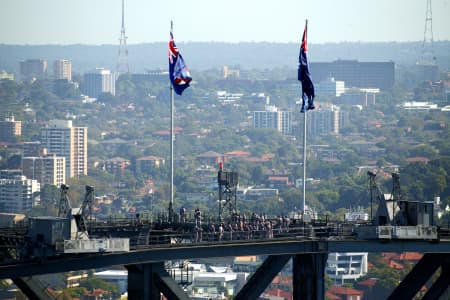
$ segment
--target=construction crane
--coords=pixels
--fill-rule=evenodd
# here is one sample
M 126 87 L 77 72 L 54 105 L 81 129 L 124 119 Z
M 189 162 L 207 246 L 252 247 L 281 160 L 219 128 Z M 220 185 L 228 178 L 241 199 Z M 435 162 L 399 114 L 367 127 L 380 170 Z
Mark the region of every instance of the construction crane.
M 88 231 L 87 222 L 92 219 L 92 210 L 94 195 L 94 188 L 91 186 L 86 186 L 86 190 L 84 199 L 80 208 L 72 208 L 68 194 L 69 189 L 69 185 L 62 184 L 60 188 L 61 189 L 61 193 L 59 206 L 58 217 L 62 218 L 66 218 L 70 219 L 71 224 L 74 220 L 74 225 L 76 229 L 75 234 L 75 239 L 88 239 Z

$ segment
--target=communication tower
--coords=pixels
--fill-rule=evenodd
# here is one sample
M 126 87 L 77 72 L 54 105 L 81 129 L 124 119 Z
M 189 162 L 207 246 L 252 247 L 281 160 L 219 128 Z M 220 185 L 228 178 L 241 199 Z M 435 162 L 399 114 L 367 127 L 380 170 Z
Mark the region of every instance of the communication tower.
M 421 59 L 423 63 L 434 64 L 436 59 L 434 52 L 434 40 L 433 36 L 432 17 L 432 2 L 431 0 L 427 0 L 426 13 L 425 21 L 424 36 L 422 46 L 422 59 Z
M 125 32 L 124 17 L 124 0 L 122 0 L 122 17 L 121 34 L 119 40 L 119 45 L 118 60 L 116 68 L 117 73 L 121 74 L 124 73 L 129 73 L 128 54 L 127 44 L 126 41 L 128 37 L 127 37 Z

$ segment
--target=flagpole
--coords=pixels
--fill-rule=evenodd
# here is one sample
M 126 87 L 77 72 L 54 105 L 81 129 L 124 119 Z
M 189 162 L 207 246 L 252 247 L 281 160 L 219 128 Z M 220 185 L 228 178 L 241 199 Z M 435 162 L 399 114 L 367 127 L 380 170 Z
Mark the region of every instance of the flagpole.
M 173 222 L 173 212 L 174 190 L 173 188 L 174 184 L 174 165 L 173 161 L 174 145 L 174 95 L 173 86 L 174 85 L 170 84 L 170 99 L 171 97 L 170 106 L 170 175 L 171 179 L 170 184 L 170 198 L 169 209 L 168 214 L 169 222 Z M 171 21 L 171 27 L 170 31 L 172 34 L 173 30 L 173 21 Z
M 306 104 L 307 106 L 305 99 L 303 99 L 303 103 L 304 107 L 303 106 L 304 114 L 304 122 L 303 126 L 304 130 L 303 139 L 303 190 L 302 209 L 303 215 L 305 214 L 306 206 L 306 168 L 307 138 L 307 111 Z M 307 29 L 308 21 L 306 18 L 305 23 L 305 32 Z M 303 98 L 303 94 L 302 97 Z
M 307 122 L 307 111 L 305 108 L 304 115 L 304 121 L 303 128 L 304 126 L 303 141 L 303 193 L 302 210 L 303 214 L 305 213 L 306 205 L 306 142 L 307 128 L 306 130 Z

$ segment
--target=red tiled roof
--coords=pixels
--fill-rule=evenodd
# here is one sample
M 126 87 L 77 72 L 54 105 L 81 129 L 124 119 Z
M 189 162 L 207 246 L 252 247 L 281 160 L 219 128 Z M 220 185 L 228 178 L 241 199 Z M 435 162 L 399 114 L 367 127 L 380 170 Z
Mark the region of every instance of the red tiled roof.
M 268 179 L 270 181 L 288 181 L 289 178 L 286 176 L 269 176 Z
M 375 286 L 378 280 L 379 279 L 373 278 L 369 278 L 369 279 L 359 282 L 358 281 L 358 285 L 367 286 L 367 287 L 371 287 Z
M 240 157 L 246 157 L 250 155 L 251 154 L 247 151 L 236 150 L 234 151 L 226 152 L 225 154 L 229 156 Z
M 273 290 L 266 291 L 265 294 L 269 294 L 267 295 L 282 297 L 286 299 L 291 299 L 293 298 L 293 294 L 292 292 L 279 289 L 271 289 Z
M 352 288 L 340 286 L 332 286 L 327 290 L 330 292 L 337 295 L 347 295 L 345 296 L 352 295 L 358 295 L 362 296 L 364 293 L 363 291 L 357 290 Z
M 325 298 L 331 300 L 342 300 L 342 298 L 332 293 L 327 291 L 325 294 Z
M 404 266 L 402 264 L 398 263 L 393 260 L 391 260 L 389 261 L 389 265 L 392 269 L 393 268 L 397 270 L 403 270 L 404 268 Z
M 399 260 L 412 260 L 416 261 L 420 260 L 423 256 L 423 254 L 415 252 L 405 252 L 401 254 L 400 255 Z
M 406 158 L 405 160 L 410 163 L 417 163 L 419 162 L 428 163 L 430 159 L 429 159 L 425 157 L 409 157 L 411 158 Z

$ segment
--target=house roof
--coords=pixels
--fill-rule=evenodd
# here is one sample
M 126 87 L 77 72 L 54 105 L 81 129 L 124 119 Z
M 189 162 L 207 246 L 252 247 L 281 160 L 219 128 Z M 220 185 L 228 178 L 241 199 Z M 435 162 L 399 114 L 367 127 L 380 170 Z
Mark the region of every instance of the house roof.
M 378 280 L 379 279 L 374 278 L 370 278 L 368 279 L 367 279 L 363 281 L 358 282 L 358 285 L 364 286 L 371 287 L 375 286 Z
M 288 176 L 269 176 L 268 179 L 270 181 L 287 181 L 289 180 Z
M 332 286 L 327 290 L 330 292 L 336 295 L 358 295 L 362 296 L 364 293 L 363 291 L 357 290 L 352 288 L 340 286 Z
M 250 155 L 250 152 L 246 151 L 236 150 L 228 152 L 224 153 L 228 156 L 239 157 L 246 157 Z
M 423 254 L 415 252 L 403 252 L 405 253 L 401 253 L 399 259 L 402 260 L 412 260 L 416 261 L 420 260 L 423 256 Z
M 391 260 L 389 261 L 389 265 L 392 269 L 393 268 L 397 270 L 403 270 L 404 268 L 405 267 L 401 264 L 393 260 Z
M 430 159 L 429 159 L 425 157 L 409 157 L 411 158 L 406 158 L 405 160 L 410 163 L 417 163 L 421 162 L 424 163 L 428 163 Z
M 342 298 L 328 291 L 325 294 L 325 298 L 331 300 L 342 300 Z
M 286 299 L 291 299 L 293 298 L 293 294 L 292 292 L 279 289 L 273 289 L 265 292 L 265 294 L 271 295 L 274 296 L 282 297 Z

